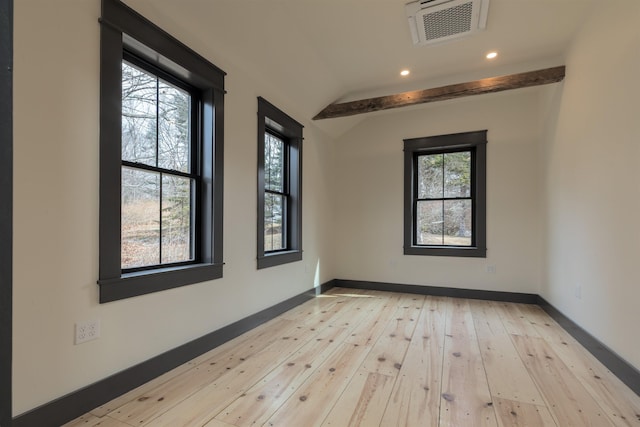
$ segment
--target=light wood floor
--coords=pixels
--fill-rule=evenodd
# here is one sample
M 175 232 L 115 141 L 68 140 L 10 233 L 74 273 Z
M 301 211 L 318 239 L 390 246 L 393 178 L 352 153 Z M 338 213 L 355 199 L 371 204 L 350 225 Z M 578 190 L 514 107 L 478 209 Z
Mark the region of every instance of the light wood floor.
M 238 426 L 332 427 L 345 426 L 454 426 L 458 427 L 485 426 L 640 426 L 640 398 L 605 368 L 537 306 L 336 288 L 211 351 L 66 425 L 70 427 L 189 426 L 221 427 Z

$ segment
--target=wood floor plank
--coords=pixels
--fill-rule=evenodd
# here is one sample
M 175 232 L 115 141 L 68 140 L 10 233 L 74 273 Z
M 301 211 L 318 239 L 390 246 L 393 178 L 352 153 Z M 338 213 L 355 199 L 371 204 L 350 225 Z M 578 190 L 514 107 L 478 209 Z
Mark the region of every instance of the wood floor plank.
M 343 392 L 323 423 L 321 427 L 344 427 L 375 426 L 379 425 L 394 384 L 394 378 L 385 375 L 359 370 Z
M 526 403 L 507 400 L 499 398 L 494 398 L 494 404 L 498 420 L 499 427 L 558 427 L 551 416 L 546 406 L 535 405 Z
M 132 401 L 136 400 L 148 393 L 150 393 L 155 389 L 172 379 L 184 374 L 195 366 L 191 364 L 183 364 L 168 372 L 120 396 L 112 400 L 105 404 L 98 407 L 91 411 L 95 416 L 103 416 Z
M 502 302 L 490 302 L 491 306 L 495 309 L 500 316 L 507 331 L 513 335 L 519 335 L 536 337 L 540 337 L 535 328 L 524 316 L 520 310 L 520 305 L 518 304 Z
M 548 342 L 563 342 L 574 341 L 573 337 L 561 327 L 545 312 L 539 307 L 539 306 L 532 305 L 528 306 L 523 306 L 519 307 L 520 312 L 525 318 L 536 330 L 537 334 Z
M 239 355 L 233 355 L 216 366 L 207 366 L 202 364 L 171 380 L 166 382 L 135 399 L 130 401 L 109 413 L 112 418 L 135 425 L 144 425 L 150 420 L 177 404 L 227 372 L 227 368 L 231 369 L 241 363 Z
M 347 305 L 362 300 L 373 299 L 377 297 L 367 294 L 367 290 L 349 290 L 349 292 L 344 292 L 344 290 L 334 288 L 326 293 L 321 295 L 282 314 L 281 317 L 297 322 L 298 324 L 305 325 L 322 320 L 326 321 L 327 319 L 336 314 Z
M 492 305 L 485 302 L 470 302 L 471 309 L 483 363 L 486 373 L 489 386 L 492 396 L 510 400 L 538 405 L 544 404 L 542 397 L 532 379 L 528 373 L 499 316 Z
M 341 304 L 337 309 L 324 310 L 313 316 L 302 317 L 297 320 L 282 319 L 282 323 L 253 338 L 237 348 L 231 347 L 229 351 L 224 351 L 197 367 L 195 372 L 187 373 L 178 380 L 165 384 L 137 399 L 132 401 L 110 413 L 115 418 L 136 425 L 143 425 L 159 415 L 169 410 L 191 394 L 195 394 L 215 381 L 224 384 L 228 379 L 222 378 L 234 372 L 248 373 L 256 371 L 261 374 L 268 365 L 263 361 L 255 363 L 253 359 L 264 348 L 275 345 L 276 349 L 270 354 L 278 354 L 287 349 L 292 349 L 301 346 L 306 338 L 331 325 L 332 321 L 348 314 Z M 246 385 L 246 381 L 250 381 L 250 375 L 241 375 L 232 382 L 233 386 Z M 172 418 L 168 415 L 153 423 L 163 422 L 164 418 Z M 248 368 L 243 368 L 247 361 L 251 362 Z
M 217 415 L 216 419 L 235 426 L 241 426 L 262 425 L 301 385 L 313 372 L 316 367 L 334 351 L 351 331 L 347 326 L 327 328 L 271 372 L 267 376 L 245 392 Z
M 554 351 L 590 394 L 599 404 L 616 426 L 640 426 L 640 397 L 631 390 L 618 378 L 605 367 L 600 362 L 565 331 L 539 307 L 531 307 L 523 312 Z
M 203 426 L 204 427 L 232 427 L 232 425 L 225 423 L 214 418 Z
M 397 304 L 400 295 L 394 294 L 388 298 L 380 298 L 372 302 L 375 311 L 370 312 L 363 322 L 353 330 L 351 336 L 345 341 L 348 343 L 362 345 L 371 345 L 376 342 L 384 331 L 391 316 L 397 309 Z
M 327 307 L 323 307 L 320 311 L 321 312 L 309 313 L 293 320 L 301 327 L 320 327 L 324 323 L 331 322 L 331 320 L 339 316 L 348 310 L 348 308 L 354 301 L 344 297 L 338 297 L 334 302 L 334 304 Z
M 214 418 L 203 426 L 204 427 L 232 427 L 231 425 L 218 420 Z
M 503 336 L 509 336 L 509 333 L 505 327 L 501 318 L 493 305 L 487 301 L 475 300 L 469 300 L 468 303 L 473 316 L 476 335 L 479 340 Z
M 446 329 L 442 387 L 442 397 L 440 409 L 440 427 L 476 427 L 497 426 L 496 416 L 492 404 L 492 400 L 475 332 L 475 328 L 471 312 L 467 301 L 462 299 L 451 299 L 451 303 L 447 305 L 447 324 Z
M 264 377 L 312 338 L 319 333 L 318 329 L 322 330 L 330 324 L 319 324 L 312 328 L 293 329 L 280 340 L 268 346 L 226 373 L 198 390 L 186 399 L 180 402 L 156 418 L 149 420 L 152 426 L 169 426 L 167 427 L 194 425 L 202 425 L 214 418 L 219 412 Z
M 342 344 L 278 410 L 268 421 L 268 427 L 283 427 L 298 426 L 311 427 L 320 426 L 329 412 L 360 366 L 371 347 L 352 344 Z
M 184 374 L 165 383 L 136 399 L 109 413 L 112 417 L 134 425 L 143 425 L 212 383 L 242 370 L 245 364 L 255 365 L 255 360 L 262 357 L 261 353 L 275 348 L 273 354 L 278 354 L 282 351 L 292 350 L 303 344 L 297 340 L 316 333 L 308 329 L 299 329 L 291 321 L 287 321 L 287 327 L 282 329 L 273 329 L 267 334 L 259 336 L 254 340 L 236 348 L 231 347 L 205 362 L 198 365 Z
M 492 395 L 497 397 L 524 403 L 540 405 L 545 403 L 537 387 L 525 367 L 509 336 L 502 336 L 488 339 L 479 340 L 479 344 L 488 382 Z
M 403 364 L 396 381 L 380 425 L 384 427 L 438 426 L 441 394 L 442 366 L 444 351 L 445 327 L 445 309 L 446 299 L 438 297 L 427 297 L 411 341 Z
M 101 420 L 99 417 L 91 413 L 87 413 L 63 425 L 62 427 L 92 427 Z
M 304 338 L 310 336 L 331 325 L 333 320 L 347 315 L 349 310 L 342 310 L 341 305 L 329 310 L 322 310 L 314 315 L 306 315 L 302 317 L 283 318 L 280 323 L 276 323 L 265 332 L 243 342 L 243 345 L 226 349 L 197 367 L 197 371 L 190 373 L 188 372 L 178 380 L 165 384 L 137 399 L 131 401 L 110 413 L 116 419 L 136 425 L 143 425 L 151 418 L 167 411 L 186 397 L 190 393 L 195 393 L 214 381 L 218 380 L 240 365 L 251 359 L 263 349 L 280 341 L 288 340 L 295 347 L 302 345 Z
M 131 427 L 131 425 L 125 423 L 115 419 L 108 416 L 98 417 L 89 413 L 88 415 L 75 420 L 69 423 L 63 425 L 62 427 Z
M 340 297 L 333 295 L 323 295 L 322 298 L 315 298 L 289 310 L 280 316 L 282 318 L 297 321 L 305 317 L 317 315 L 324 310 L 328 310 L 335 306 Z
M 422 296 L 405 296 L 399 300 L 397 309 L 381 335 L 376 342 L 363 364 L 363 369 L 369 372 L 378 373 L 389 376 L 396 377 L 402 366 L 405 356 L 413 335 L 419 316 L 424 304 L 425 298 Z
M 549 409 L 557 424 L 563 427 L 581 427 L 592 426 L 604 427 L 613 425 L 597 402 L 593 399 L 579 381 L 544 340 L 540 338 L 514 335 L 513 340 L 529 372 L 541 391 Z
M 93 426 L 94 427 L 132 427 L 128 424 L 115 419 L 108 416 L 103 416 L 98 423 Z

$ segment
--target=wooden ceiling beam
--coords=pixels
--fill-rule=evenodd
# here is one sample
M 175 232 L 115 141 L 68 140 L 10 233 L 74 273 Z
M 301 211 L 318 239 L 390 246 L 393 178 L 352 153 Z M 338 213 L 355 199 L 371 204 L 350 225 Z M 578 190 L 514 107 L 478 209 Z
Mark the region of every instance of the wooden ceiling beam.
M 334 103 L 327 106 L 312 119 L 315 120 L 342 117 L 413 105 L 502 91 L 555 83 L 563 80 L 565 76 L 565 65 L 551 68 L 503 76 L 494 77 L 468 82 L 427 89 L 340 103 Z

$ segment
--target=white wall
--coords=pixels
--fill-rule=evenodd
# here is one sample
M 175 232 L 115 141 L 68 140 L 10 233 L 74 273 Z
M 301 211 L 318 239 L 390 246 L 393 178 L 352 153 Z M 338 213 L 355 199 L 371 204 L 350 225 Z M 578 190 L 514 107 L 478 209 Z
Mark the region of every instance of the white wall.
M 562 91 L 550 94 L 547 99 L 550 112 L 544 153 L 546 224 L 545 262 L 548 272 L 541 291 L 542 296 L 618 354 L 640 369 L 640 341 L 635 330 L 640 323 L 640 277 L 638 270 L 640 247 L 640 179 L 638 175 L 638 160 L 640 156 L 640 84 L 638 78 L 640 74 L 640 3 L 632 0 L 616 0 L 603 2 L 585 24 L 567 55 L 567 74 Z M 576 297 L 576 286 L 581 286 L 581 298 Z
M 499 94 L 484 95 L 374 115 L 337 140 L 337 203 L 335 209 L 338 227 L 336 246 L 338 257 L 337 278 L 503 291 L 538 293 L 541 278 L 540 263 L 540 188 L 538 178 L 539 98 L 535 89 L 523 89 Z M 488 129 L 487 162 L 487 258 L 428 257 L 403 255 L 403 139 L 479 130 Z M 486 273 L 488 264 L 496 267 L 496 274 Z
M 14 257 L 13 412 L 15 416 L 286 299 L 335 277 L 328 238 L 332 215 L 330 204 L 332 142 L 304 117 L 297 117 L 294 101 L 281 97 L 277 89 L 262 82 L 258 70 L 244 71 L 235 67 L 232 58 L 212 51 L 225 52 L 223 47 L 201 42 L 197 51 L 228 72 L 226 106 L 224 244 L 224 279 L 217 280 L 102 305 L 98 304 L 98 228 L 99 42 L 100 0 L 29 0 L 15 3 L 15 65 L 14 142 L 15 146 Z M 256 113 L 259 94 L 305 124 L 303 202 L 303 262 L 256 271 Z M 75 321 L 101 319 L 102 338 L 75 347 L 73 343 Z M 186 43 L 199 34 L 182 35 L 168 21 L 158 23 Z

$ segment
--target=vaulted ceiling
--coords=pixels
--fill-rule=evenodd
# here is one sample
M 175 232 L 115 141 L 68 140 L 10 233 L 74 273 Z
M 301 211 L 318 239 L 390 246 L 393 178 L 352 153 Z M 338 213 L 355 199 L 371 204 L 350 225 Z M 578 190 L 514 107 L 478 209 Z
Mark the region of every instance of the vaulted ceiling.
M 198 51 L 212 53 L 208 57 L 224 69 L 226 64 L 252 71 L 287 99 L 294 101 L 297 109 L 295 115 L 301 120 L 311 119 L 328 104 L 427 88 L 562 65 L 566 51 L 593 4 L 595 0 L 490 0 L 487 29 L 470 36 L 435 45 L 413 46 L 404 7 L 406 0 L 124 0 L 131 6 L 142 13 Z M 336 135 L 363 118 L 359 116 L 317 122 L 318 126 Z M 497 51 L 500 55 L 491 62 L 484 57 L 488 51 Z M 411 69 L 409 77 L 400 77 L 400 69 Z

